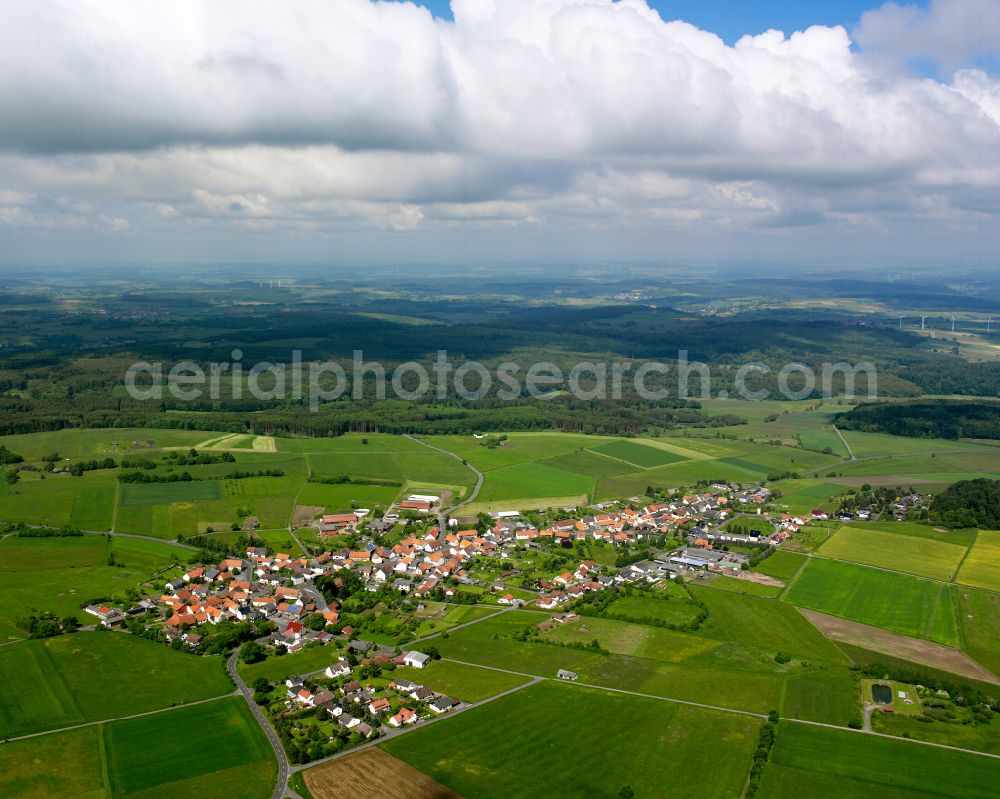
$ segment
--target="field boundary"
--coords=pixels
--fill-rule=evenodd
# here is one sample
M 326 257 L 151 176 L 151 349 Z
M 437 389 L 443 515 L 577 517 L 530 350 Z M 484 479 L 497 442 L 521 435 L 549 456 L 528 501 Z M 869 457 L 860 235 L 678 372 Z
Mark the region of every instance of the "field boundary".
M 114 717 L 72 725 L 56 729 L 42 731 L 3 739 L 0 742 L 13 742 L 90 727 L 121 721 L 145 717 L 217 701 L 239 695 L 239 691 L 234 689 L 230 692 L 205 699 L 173 705 L 163 708 L 125 716 Z

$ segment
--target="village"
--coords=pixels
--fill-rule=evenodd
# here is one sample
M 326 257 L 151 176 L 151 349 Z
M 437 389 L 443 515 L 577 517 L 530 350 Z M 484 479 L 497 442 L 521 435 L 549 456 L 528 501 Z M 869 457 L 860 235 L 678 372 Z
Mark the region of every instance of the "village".
M 196 563 L 165 582 L 161 595 L 144 599 L 129 609 L 96 604 L 85 608 L 105 627 L 139 631 L 195 653 L 209 652 L 217 631 L 242 630 L 240 657 L 250 663 L 323 646 L 329 665 L 309 674 L 288 676 L 282 681 L 256 680 L 253 698 L 265 707 L 294 762 L 307 762 L 458 709 L 463 703 L 406 678 L 390 679 L 396 667 L 422 668 L 437 654 L 433 648 L 415 649 L 415 642 L 374 634 L 380 608 L 391 606 L 400 614 L 420 615 L 429 606 L 471 601 L 501 610 L 519 608 L 556 612 L 592 593 L 625 586 L 656 587 L 669 581 L 718 574 L 754 579 L 747 567 L 754 553 L 769 552 L 808 521 L 800 516 L 771 517 L 760 510 L 771 498 L 767 488 L 744 489 L 722 484 L 660 503 L 612 502 L 580 509 L 563 509 L 564 517 L 535 525 L 515 511 L 500 511 L 466 529 L 437 515 L 438 497 L 412 494 L 374 521 L 363 511 L 324 515 L 316 520 L 319 541 L 350 541 L 355 545 L 298 556 L 251 545 L 214 563 Z M 578 555 L 587 544 L 609 553 L 622 565 L 607 565 Z M 535 567 L 541 564 L 566 564 L 540 575 Z M 573 614 L 553 613 L 555 622 L 563 622 Z M 572 671 L 553 676 L 574 680 Z M 826 516 L 818 509 L 810 518 Z

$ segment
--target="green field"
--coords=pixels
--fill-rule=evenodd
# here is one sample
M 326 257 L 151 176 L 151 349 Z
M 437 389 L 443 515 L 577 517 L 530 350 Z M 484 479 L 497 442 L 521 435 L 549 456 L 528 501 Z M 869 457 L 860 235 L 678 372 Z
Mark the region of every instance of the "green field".
M 986 757 L 951 751 L 919 744 L 790 723 L 783 723 L 757 795 L 765 799 L 797 799 L 802 796 L 833 797 L 844 799 L 887 797 L 894 799 L 915 799 L 919 797 L 947 797 L 955 799 L 988 799 L 996 796 L 996 786 L 1000 776 L 1000 761 Z
M 607 612 L 615 617 L 639 623 L 647 622 L 651 619 L 668 624 L 683 624 L 688 622 L 698 614 L 698 607 L 677 597 L 650 595 L 633 595 L 618 598 L 608 606 Z
M 629 441 L 617 441 L 592 448 L 592 451 L 607 456 L 630 463 L 641 468 L 651 468 L 663 466 L 683 460 L 680 455 L 662 448 L 653 447 Z
M 671 797 L 737 796 L 742 788 L 759 721 L 753 718 L 708 711 L 652 700 L 548 682 L 535 685 L 452 719 L 392 740 L 381 747 L 464 796 L 503 799 L 533 799 L 552 796 L 615 797 L 625 785 L 630 785 L 638 797 L 663 795 L 664 786 L 670 786 Z M 572 746 L 566 743 L 571 730 Z
M 192 552 L 168 545 L 123 538 L 110 539 L 100 536 L 32 538 L 8 536 L 0 540 L 0 622 L 6 629 L 15 627 L 17 618 L 41 612 L 51 612 L 60 617 L 73 615 L 83 623 L 90 624 L 94 619 L 81 611 L 81 605 L 96 597 L 124 597 L 125 590 L 175 562 L 187 562 Z M 111 553 L 117 562 L 113 567 L 106 564 Z
M 7 799 L 169 799 L 180 796 L 230 797 L 234 799 L 264 799 L 271 795 L 276 775 L 273 753 L 242 698 L 234 697 L 192 707 L 176 709 L 137 719 L 109 723 L 17 741 L 0 746 L 0 794 Z M 211 739 L 211 745 L 192 746 L 192 735 L 201 740 Z
M 527 679 L 516 675 L 445 660 L 437 660 L 420 669 L 408 667 L 397 668 L 391 675 L 394 679 L 405 678 L 467 703 L 477 702 L 525 683 Z
M 547 639 L 558 642 L 588 644 L 596 639 L 602 648 L 615 654 L 646 658 L 667 662 L 679 662 L 712 649 L 718 644 L 682 633 L 660 628 L 595 617 L 584 617 L 578 620 L 555 625 L 542 635 Z
M 747 596 L 709 588 L 692 587 L 695 596 L 709 607 L 709 617 L 698 634 L 720 641 L 730 641 L 772 652 L 784 652 L 806 660 L 828 663 L 847 663 L 837 647 L 823 636 L 794 608 L 778 600 Z
M 843 526 L 817 551 L 819 555 L 946 581 L 951 579 L 966 553 L 966 548 L 959 545 L 881 531 L 850 526 Z M 996 550 L 1000 554 L 1000 545 Z
M 807 560 L 806 555 L 788 550 L 778 550 L 759 563 L 754 571 L 785 581 L 789 580 L 797 574 Z
M 0 729 L 12 736 L 134 714 L 221 695 L 233 690 L 220 657 L 197 657 L 174 651 L 162 645 L 121 633 L 77 633 L 41 640 L 31 640 L 0 647 Z
M 957 578 L 958 582 L 966 585 L 1000 591 L 1000 532 L 994 531 L 980 531 L 972 548 L 961 567 Z
M 959 646 L 957 619 L 950 586 L 901 574 L 836 561 L 813 558 L 784 595 L 786 602 L 913 637 L 924 638 L 951 646 Z
M 122 486 L 119 504 L 122 508 L 137 506 L 160 505 L 178 502 L 192 502 L 202 500 L 217 500 L 221 498 L 221 485 L 219 481 L 207 480 L 203 481 L 179 482 L 170 483 L 126 484 Z
M 1000 674 L 1000 597 L 998 593 L 976 590 L 958 586 L 955 591 L 964 649 L 970 656 L 995 674 Z
M 525 463 L 498 469 L 488 472 L 482 489 L 477 499 L 483 501 L 491 501 L 532 498 L 581 496 L 585 497 L 593 491 L 593 478 L 558 469 L 541 463 Z
M 784 589 L 779 586 L 775 586 L 723 575 L 718 575 L 711 578 L 709 585 L 715 589 L 759 597 L 774 598 L 779 596 Z
M 160 797 L 216 795 L 244 799 L 270 796 L 276 775 L 273 751 L 242 697 L 234 697 L 146 717 L 104 725 L 104 749 L 107 754 L 107 769 L 112 796 L 141 796 L 145 799 Z M 191 746 L 191 731 L 199 731 L 211 741 L 210 745 Z

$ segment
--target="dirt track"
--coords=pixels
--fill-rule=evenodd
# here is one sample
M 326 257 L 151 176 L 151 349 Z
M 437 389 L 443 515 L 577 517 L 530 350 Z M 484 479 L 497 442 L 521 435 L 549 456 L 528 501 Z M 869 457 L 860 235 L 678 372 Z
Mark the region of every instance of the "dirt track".
M 989 683 L 1000 685 L 1000 678 L 974 661 L 961 651 L 935 643 L 900 635 L 859 623 L 849 621 L 825 614 L 799 608 L 800 612 L 828 638 L 947 671 L 959 675 Z

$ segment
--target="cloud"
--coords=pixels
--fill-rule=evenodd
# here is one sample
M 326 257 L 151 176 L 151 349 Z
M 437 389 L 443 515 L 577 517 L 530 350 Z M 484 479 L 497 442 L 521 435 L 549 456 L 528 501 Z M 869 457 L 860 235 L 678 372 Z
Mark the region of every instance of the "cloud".
M 843 28 L 818 26 L 787 35 L 774 30 L 727 45 L 719 37 L 683 22 L 666 22 L 639 0 L 453 0 L 454 21 L 438 20 L 418 5 L 357 0 L 301 0 L 292 6 L 255 0 L 155 3 L 130 0 L 15 0 L 0 6 L 0 224 L 9 234 L 33 220 L 53 220 L 123 235 L 180 230 L 341 234 L 352 230 L 403 231 L 509 228 L 565 233 L 574 229 L 748 232 L 771 236 L 826 227 L 862 229 L 871 223 L 952 225 L 1000 208 L 1000 82 L 986 71 L 963 68 L 992 41 L 1000 12 L 984 0 L 935 0 L 927 10 L 889 4 L 865 15 L 856 33 L 860 54 Z M 957 66 L 948 80 L 932 80 L 898 69 L 902 61 L 920 54 Z M 91 204 L 87 213 L 3 202 L 5 194 Z
M 930 0 L 929 5 L 887 3 L 862 15 L 855 34 L 858 44 L 880 62 L 902 68 L 914 60 L 928 60 L 950 74 L 981 59 L 1000 57 L 1000 5 L 994 0 Z

